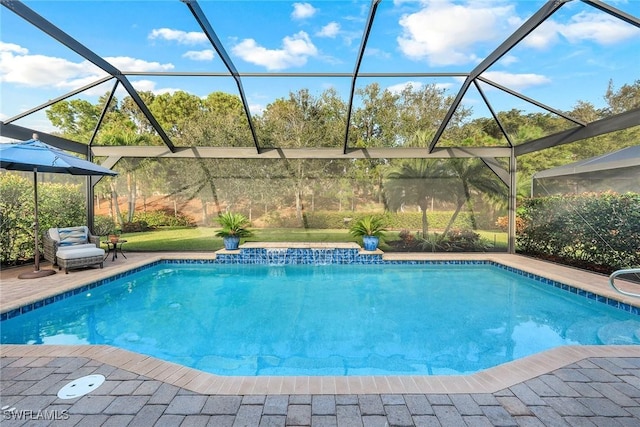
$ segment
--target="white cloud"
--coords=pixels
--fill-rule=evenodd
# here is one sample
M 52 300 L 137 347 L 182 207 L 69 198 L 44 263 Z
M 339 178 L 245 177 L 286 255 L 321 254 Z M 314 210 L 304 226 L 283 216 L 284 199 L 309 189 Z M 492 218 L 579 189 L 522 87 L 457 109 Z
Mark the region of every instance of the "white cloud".
M 413 90 L 418 90 L 424 85 L 420 82 L 414 81 L 408 81 L 406 82 L 397 84 L 387 87 L 388 91 L 395 95 L 399 94 L 408 87 L 411 86 Z
M 481 60 L 484 52 L 478 52 L 478 47 L 491 42 L 494 48 L 511 32 L 523 23 L 523 19 L 516 15 L 515 5 L 500 1 L 477 1 L 469 0 L 465 3 L 454 4 L 451 0 L 424 0 L 420 3 L 424 7 L 417 12 L 404 14 L 399 21 L 403 31 L 397 39 L 400 50 L 409 58 L 420 61 L 425 60 L 432 66 L 473 64 Z M 589 41 L 605 46 L 614 44 L 640 35 L 640 29 L 630 25 L 626 25 L 616 18 L 604 13 L 583 11 L 574 15 L 564 24 L 549 18 L 522 41 L 522 45 L 537 49 L 545 49 L 557 43 L 561 37 L 573 44 Z M 401 0 L 395 0 L 397 6 L 405 2 Z
M 538 28 L 527 36 L 522 42 L 523 46 L 528 46 L 535 49 L 544 49 L 551 45 L 555 44 L 559 40 L 558 31 L 558 24 L 552 20 L 547 20 L 541 24 Z
M 383 59 L 387 59 L 391 58 L 391 54 L 390 53 L 380 49 L 376 48 L 371 48 L 367 47 L 364 54 L 365 56 L 369 56 L 378 58 Z
M 419 91 L 423 88 L 424 84 L 418 81 L 406 81 L 408 82 L 401 83 L 387 87 L 388 91 L 395 95 L 400 94 L 404 90 L 410 86 L 411 86 L 412 91 Z M 452 83 L 436 83 L 435 86 L 438 89 L 444 89 L 446 90 L 454 86 Z
M 144 60 L 128 57 L 105 57 L 104 59 L 122 71 L 168 71 L 174 69 L 174 65 L 170 63 L 164 64 L 157 62 L 149 62 Z
M 28 54 L 28 49 L 22 47 L 18 45 L 11 43 L 7 43 L 0 41 L 0 52 L 12 52 L 20 55 L 24 55 Z
M 490 80 L 509 88 L 516 90 L 520 90 L 528 87 L 549 84 L 552 80 L 543 75 L 530 73 L 517 74 L 498 71 L 488 71 L 481 74 L 489 80 Z
M 248 62 L 258 65 L 263 66 L 269 70 L 279 70 L 306 64 L 308 57 L 317 56 L 318 50 L 311 41 L 307 33 L 302 30 L 292 36 L 288 36 L 283 39 L 282 48 L 278 49 L 268 49 L 262 46 L 258 45 L 254 39 L 245 39 L 232 48 L 233 53 Z
M 515 63 L 519 62 L 519 61 L 518 57 L 512 55 L 508 55 L 508 54 L 501 58 L 499 63 L 504 66 L 510 65 Z
M 188 51 L 182 55 L 182 57 L 196 61 L 210 61 L 214 59 L 215 55 L 214 51 L 210 49 L 206 49 L 201 51 Z
M 474 51 L 478 44 L 489 42 L 498 42 L 504 38 L 506 28 L 510 30 L 516 20 L 514 6 L 502 3 L 495 5 L 489 2 L 480 2 L 476 1 L 465 4 L 453 4 L 446 1 L 436 1 L 427 3 L 426 7 L 415 13 L 403 15 L 399 22 L 404 32 L 396 39 L 401 51 L 410 58 L 416 60 L 426 60 L 432 65 L 451 65 L 472 63 L 478 61 L 478 56 Z
M 157 82 L 151 80 L 143 79 L 130 81 L 132 85 L 138 92 L 146 91 L 151 92 L 157 95 L 165 93 L 170 93 L 172 94 L 178 91 L 184 91 L 184 89 L 172 88 L 157 88 Z M 120 84 L 116 92 L 116 96 L 122 98 L 130 95 Z
M 340 31 L 340 26 L 337 22 L 333 21 L 322 27 L 320 31 L 316 33 L 316 36 L 323 37 L 335 38 L 338 34 Z
M 153 29 L 149 35 L 148 38 L 152 40 L 158 39 L 170 41 L 174 41 L 180 44 L 191 45 L 209 42 L 206 36 L 203 32 L 188 32 L 167 28 L 161 28 L 159 29 Z
M 106 75 L 103 71 L 87 61 L 76 63 L 60 58 L 41 55 L 15 55 L 11 52 L 0 51 L 0 82 L 11 83 L 32 87 L 55 87 L 60 88 L 81 87 L 74 84 L 79 80 L 94 81 Z
M 266 107 L 262 104 L 252 103 L 253 104 L 249 104 L 249 108 L 250 112 L 254 115 L 260 115 L 264 112 Z
M 313 7 L 310 3 L 293 3 L 294 10 L 291 14 L 292 19 L 304 19 L 314 16 L 317 11 L 317 9 Z
M 606 14 L 582 12 L 573 16 L 568 24 L 559 26 L 559 31 L 569 42 L 574 43 L 584 40 L 589 40 L 602 45 L 610 45 L 629 38 L 640 36 L 640 29 L 629 25 L 625 25 L 618 19 Z
M 605 46 L 614 44 L 631 38 L 640 36 L 640 29 L 632 26 L 623 24 L 620 20 L 606 14 L 598 13 L 581 12 L 575 15 L 566 23 L 562 23 L 552 20 L 548 20 L 543 23 L 532 33 L 523 40 L 524 45 L 537 49 L 545 49 L 557 43 L 562 35 L 569 43 L 576 44 L 585 41 L 590 41 Z
M 88 61 L 74 62 L 61 58 L 43 55 L 30 55 L 27 50 L 17 45 L 2 43 L 0 47 L 0 82 L 17 84 L 29 87 L 46 88 L 55 88 L 67 90 L 78 88 L 93 82 L 107 75 L 104 71 Z M 173 64 L 164 64 L 127 57 L 107 57 L 103 59 L 123 71 L 165 71 L 173 69 Z

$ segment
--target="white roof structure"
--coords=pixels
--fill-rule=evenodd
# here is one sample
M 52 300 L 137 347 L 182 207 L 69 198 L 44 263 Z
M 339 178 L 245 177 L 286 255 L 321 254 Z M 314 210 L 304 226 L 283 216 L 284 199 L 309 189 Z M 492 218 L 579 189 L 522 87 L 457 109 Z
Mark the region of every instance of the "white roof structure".
M 613 191 L 621 193 L 631 191 L 640 192 L 640 144 L 602 155 L 536 173 L 532 178 L 532 196 L 539 196 L 563 193 L 577 193 L 589 191 Z

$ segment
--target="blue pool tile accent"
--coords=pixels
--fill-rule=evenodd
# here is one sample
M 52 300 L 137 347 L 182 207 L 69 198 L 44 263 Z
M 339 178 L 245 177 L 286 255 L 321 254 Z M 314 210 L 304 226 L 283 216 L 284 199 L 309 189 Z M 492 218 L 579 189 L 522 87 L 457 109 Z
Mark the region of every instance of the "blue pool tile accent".
M 244 248 L 232 253 L 227 252 L 217 253 L 216 262 L 223 264 L 272 264 L 276 265 L 297 264 L 379 264 L 384 262 L 381 253 L 364 254 L 360 253 L 358 249 L 348 249 L 332 248 L 326 249 L 304 248 Z
M 230 253 L 217 253 L 215 259 L 170 259 L 155 261 L 132 269 L 53 296 L 48 297 L 15 309 L 0 313 L 0 322 L 79 294 L 161 264 L 172 265 L 249 264 L 275 265 L 298 264 L 318 265 L 331 264 L 394 264 L 417 265 L 490 265 L 534 280 L 539 282 L 618 309 L 640 316 L 640 307 L 631 305 L 531 273 L 492 261 L 478 260 L 384 260 L 381 253 L 371 253 L 361 252 L 357 249 L 325 249 L 303 248 L 244 248 Z

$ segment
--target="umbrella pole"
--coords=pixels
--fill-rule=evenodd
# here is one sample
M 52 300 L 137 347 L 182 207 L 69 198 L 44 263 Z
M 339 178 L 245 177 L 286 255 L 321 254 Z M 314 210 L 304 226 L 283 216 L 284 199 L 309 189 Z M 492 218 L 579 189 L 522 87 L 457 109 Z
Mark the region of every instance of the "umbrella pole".
M 34 168 L 34 213 L 35 255 L 34 270 L 35 271 L 21 274 L 18 277 L 21 279 L 30 279 L 43 277 L 55 274 L 55 270 L 50 269 L 48 270 L 40 270 L 39 263 L 40 263 L 39 240 L 38 204 L 37 183 L 37 168 Z

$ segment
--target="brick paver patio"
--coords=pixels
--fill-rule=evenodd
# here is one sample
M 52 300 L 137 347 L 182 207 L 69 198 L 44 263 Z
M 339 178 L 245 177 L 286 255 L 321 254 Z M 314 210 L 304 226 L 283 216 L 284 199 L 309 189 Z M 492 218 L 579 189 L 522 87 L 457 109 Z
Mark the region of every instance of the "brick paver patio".
M 341 426 L 349 427 L 404 426 L 640 426 L 640 358 L 589 358 L 493 393 L 417 394 L 225 395 L 200 394 L 107 364 L 81 357 L 1 357 L 1 384 L 2 426 L 52 425 L 73 426 Z M 73 399 L 64 400 L 57 397 L 59 389 L 74 379 L 91 374 L 103 374 L 107 381 L 87 395 Z
M 640 426 L 640 346 L 608 346 L 568 347 L 547 352 L 469 376 L 451 377 L 369 377 L 355 380 L 351 377 L 307 377 L 266 379 L 262 377 L 219 377 L 105 346 L 1 346 L 0 351 L 0 425 L 5 426 L 322 426 L 574 426 Z M 87 270 L 50 276 L 37 282 L 16 280 L 17 271 L 0 271 L 0 307 L 3 312 L 103 277 L 122 272 L 160 256 L 133 253 L 127 260 L 106 263 L 104 270 Z M 516 256 L 490 255 L 504 263 L 607 296 L 614 296 L 604 277 Z M 71 381 L 90 374 L 103 374 L 107 381 L 85 396 L 64 400 L 57 397 L 58 391 Z M 208 258 L 211 254 L 163 254 L 162 257 Z M 418 255 L 393 255 L 405 258 Z

